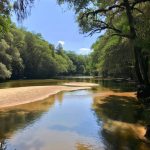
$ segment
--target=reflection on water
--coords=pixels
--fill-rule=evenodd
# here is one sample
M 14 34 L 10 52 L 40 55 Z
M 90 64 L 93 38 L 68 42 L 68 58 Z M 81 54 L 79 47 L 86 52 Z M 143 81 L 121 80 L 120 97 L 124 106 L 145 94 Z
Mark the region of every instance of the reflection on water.
M 73 82 L 75 81 L 78 82 L 86 82 L 95 83 L 99 84 L 99 89 L 101 90 L 110 89 L 116 91 L 134 91 L 135 89 L 135 84 L 133 83 L 123 82 L 119 82 L 111 80 L 103 80 L 100 78 L 73 78 L 73 77 L 71 78 L 54 79 L 37 80 L 14 80 L 6 82 L 4 82 L 0 83 L 0 88 L 4 88 L 17 87 L 30 86 L 34 86 L 51 85 L 60 85 L 66 82 L 71 82 L 69 81 Z
M 41 117 L 43 113 L 47 111 L 54 103 L 55 98 L 53 96 L 48 99 L 44 101 L 41 101 L 32 103 L 19 106 L 14 107 L 9 109 L 5 109 L 0 111 L 0 139 L 9 138 L 16 130 L 24 128 L 29 125 L 34 123 L 35 122 Z
M 45 79 L 41 80 L 14 80 L 0 83 L 0 88 L 7 88 L 16 87 L 31 86 L 35 86 L 50 85 L 56 85 L 66 82 L 63 80 L 47 79 L 43 80 Z
M 150 110 L 143 110 L 135 99 L 129 95 L 120 95 L 106 94 L 102 96 L 99 93 L 105 92 L 110 90 L 110 84 L 108 87 L 100 85 L 99 88 L 92 90 L 83 90 L 71 92 L 60 93 L 45 100 L 28 104 L 23 105 L 14 107 L 9 109 L 5 109 L 0 111 L 0 150 L 149 150 L 150 145 L 143 140 L 143 135 L 145 134 L 145 130 L 144 125 L 150 122 L 150 117 Z M 113 86 L 112 90 L 120 89 L 121 92 L 123 88 Z
M 50 149 L 55 150 L 59 150 L 59 149 L 63 150 L 84 149 L 84 150 L 89 149 L 93 149 L 97 150 L 100 149 L 104 150 L 104 145 L 98 134 L 99 127 L 96 122 L 96 119 L 91 109 L 92 97 L 92 92 L 84 90 L 79 91 L 71 92 L 64 93 L 66 94 L 61 93 L 47 100 L 15 107 L 11 109 L 1 111 L 0 116 L 0 138 L 1 144 L 5 139 L 4 146 L 6 142 L 7 150 L 33 150 L 31 149 L 40 150 L 48 150 Z

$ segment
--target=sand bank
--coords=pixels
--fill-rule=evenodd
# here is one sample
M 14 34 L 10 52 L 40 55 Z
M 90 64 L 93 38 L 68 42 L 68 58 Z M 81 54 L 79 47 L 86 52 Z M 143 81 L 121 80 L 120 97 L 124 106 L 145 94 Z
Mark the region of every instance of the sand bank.
M 89 89 L 94 86 L 96 86 L 96 84 L 81 83 L 75 83 L 75 82 L 70 85 L 68 86 L 62 85 L 64 86 L 38 86 L 22 87 L 14 88 L 0 89 L 0 108 L 3 108 L 13 106 L 30 103 L 33 102 L 45 99 L 52 95 L 56 94 L 62 91 L 71 91 L 85 89 Z M 81 86 L 79 85 L 81 84 Z
M 78 82 L 68 82 L 70 83 L 65 83 L 62 85 L 68 86 L 81 87 L 94 87 L 99 85 L 94 83 Z

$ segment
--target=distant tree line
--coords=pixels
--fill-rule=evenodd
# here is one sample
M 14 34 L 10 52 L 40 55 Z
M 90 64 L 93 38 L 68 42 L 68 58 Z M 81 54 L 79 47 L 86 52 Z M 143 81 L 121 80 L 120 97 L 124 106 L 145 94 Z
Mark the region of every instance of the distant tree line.
M 85 34 L 87 33 L 91 35 L 95 33 L 99 33 L 103 30 L 105 31 L 103 36 L 99 37 L 92 47 L 93 51 L 89 56 L 76 55 L 74 52 L 65 52 L 60 44 L 56 48 L 44 40 L 41 35 L 28 32 L 23 29 L 18 29 L 13 25 L 11 24 L 10 17 L 11 11 L 15 11 L 19 20 L 24 19 L 30 12 L 30 8 L 34 5 L 34 0 L 18 0 L 11 2 L 9 0 L 5 0 L 0 3 L 0 30 L 1 48 L 0 71 L 1 79 L 13 78 L 20 78 L 24 77 L 29 78 L 48 78 L 53 76 L 66 75 L 90 75 L 106 77 L 119 77 L 137 79 L 140 84 L 149 85 L 150 71 L 150 63 L 149 59 L 150 53 L 150 16 L 149 14 L 150 4 L 149 0 L 135 0 L 131 1 L 127 0 L 108 1 L 76 0 L 56 0 L 60 4 L 68 3 L 75 11 L 77 16 L 77 20 L 81 32 Z
M 24 29 L 20 29 L 15 26 L 16 25 L 10 22 L 9 28 L 7 32 L 1 32 L 0 35 L 1 36 L 0 41 L 0 80 L 30 78 L 30 79 L 37 78 L 50 78 L 55 76 L 66 75 L 83 75 L 87 74 L 87 57 L 82 55 L 78 55 L 73 52 L 69 51 L 69 52 L 63 50 L 63 48 L 61 44 L 59 44 L 55 49 L 55 46 L 51 44 L 44 40 L 40 34 L 33 33 L 29 32 Z

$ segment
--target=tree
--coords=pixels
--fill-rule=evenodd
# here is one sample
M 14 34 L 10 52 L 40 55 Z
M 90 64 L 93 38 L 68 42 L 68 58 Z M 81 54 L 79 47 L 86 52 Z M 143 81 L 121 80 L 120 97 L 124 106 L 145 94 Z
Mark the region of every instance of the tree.
M 10 23 L 10 13 L 11 9 L 9 0 L 2 0 L 0 3 L 0 38 L 2 38 L 2 35 L 8 30 Z
M 30 13 L 31 8 L 33 5 L 35 0 L 15 0 L 13 4 L 13 9 L 15 12 L 18 18 L 18 20 L 20 20 L 21 22 L 21 20 L 26 18 Z
M 0 61 L 1 67 L 0 71 L 1 69 L 0 73 L 1 77 L 0 78 L 1 79 L 3 80 L 11 77 L 11 72 L 12 74 L 11 69 L 11 64 L 12 60 L 11 55 L 8 54 L 9 45 L 7 43 L 4 39 L 1 39 L 0 44 Z
M 4 36 L 4 37 L 6 41 L 9 46 L 9 49 L 7 51 L 8 53 L 11 57 L 11 68 L 12 74 L 11 78 L 14 79 L 19 79 L 23 77 L 23 73 L 24 69 L 23 61 L 21 57 L 20 51 L 23 47 L 23 35 L 13 24 L 10 28 L 10 32 L 7 32 Z
M 58 0 L 59 4 L 65 3 L 66 2 L 70 4 L 78 15 L 78 20 L 80 28 L 83 34 L 84 33 L 88 33 L 92 35 L 97 32 L 101 32 L 102 30 L 106 30 L 111 31 L 113 37 L 115 35 L 123 37 L 129 39 L 132 44 L 134 52 L 135 58 L 135 68 L 138 79 L 141 85 L 142 84 L 149 85 L 148 72 L 147 56 L 146 58 L 142 55 L 142 51 L 141 46 L 137 45 L 137 41 L 138 37 L 136 29 L 136 15 L 137 13 L 141 15 L 143 15 L 144 11 L 140 8 L 144 5 L 150 5 L 149 0 L 135 0 L 131 1 L 127 0 L 112 0 L 108 1 L 102 0 L 103 1 L 83 0 Z M 121 21 L 124 22 L 120 24 L 116 25 L 113 24 L 122 17 L 126 18 L 125 19 Z
M 72 61 L 67 54 L 66 51 L 63 50 L 63 48 L 62 44 L 58 44 L 58 46 L 56 48 L 56 53 L 55 58 L 57 61 L 59 70 L 58 68 L 59 72 L 57 73 L 60 75 L 68 75 L 72 74 L 73 71 L 75 66 L 74 66 Z
M 56 48 L 56 50 L 57 54 L 62 55 L 63 53 L 63 47 L 61 43 L 59 43 Z
M 7 69 L 7 68 L 4 64 L 0 63 L 0 80 L 3 80 L 7 79 L 11 77 L 11 71 Z
M 73 75 L 81 75 L 90 74 L 88 73 L 87 72 L 87 64 L 88 64 L 86 60 L 88 59 L 86 56 L 82 55 L 78 55 L 75 53 L 71 51 L 67 52 L 67 54 L 69 58 L 72 62 L 74 67 L 72 69 L 70 73 Z
M 93 51 L 91 55 L 91 61 L 93 73 L 94 75 L 98 75 L 102 77 L 107 77 L 122 78 L 126 78 L 135 79 L 135 74 L 133 68 L 133 63 L 134 59 L 133 58 L 133 54 L 130 49 L 130 44 L 128 40 L 127 39 L 123 39 L 117 36 L 110 37 L 109 33 L 106 32 L 105 34 L 98 39 L 97 40 L 93 45 L 92 47 Z

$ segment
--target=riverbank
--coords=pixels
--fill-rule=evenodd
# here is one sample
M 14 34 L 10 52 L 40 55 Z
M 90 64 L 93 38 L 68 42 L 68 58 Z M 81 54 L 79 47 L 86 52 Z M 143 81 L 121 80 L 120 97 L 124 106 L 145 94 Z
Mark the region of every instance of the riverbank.
M 22 87 L 14 88 L 0 89 L 0 108 L 4 108 L 14 106 L 20 105 L 42 100 L 47 98 L 60 92 L 65 91 L 72 91 L 76 90 L 89 89 L 94 86 L 98 86 L 96 84 L 92 84 L 76 82 L 73 82 L 71 85 L 67 86 L 69 84 L 65 83 L 67 84 L 60 86 L 36 86 Z M 81 83 L 81 87 L 80 85 Z
M 146 125 L 149 121 L 148 122 L 149 119 L 144 116 L 149 116 L 149 111 L 147 110 L 143 110 L 143 108 L 138 101 L 136 97 L 136 92 L 117 92 L 113 91 L 109 90 L 111 91 L 106 91 L 99 93 L 99 92 L 94 94 L 93 108 L 98 116 L 102 116 L 100 117 L 104 119 L 103 127 L 104 129 L 105 130 L 113 135 L 113 137 L 118 139 L 120 137 L 125 140 L 132 137 L 133 139 L 137 139 L 142 142 L 148 144 L 150 144 L 149 140 L 145 138 L 146 129 Z M 146 150 L 145 146 L 143 149 Z M 114 136 L 118 135 L 117 136 L 117 137 Z

